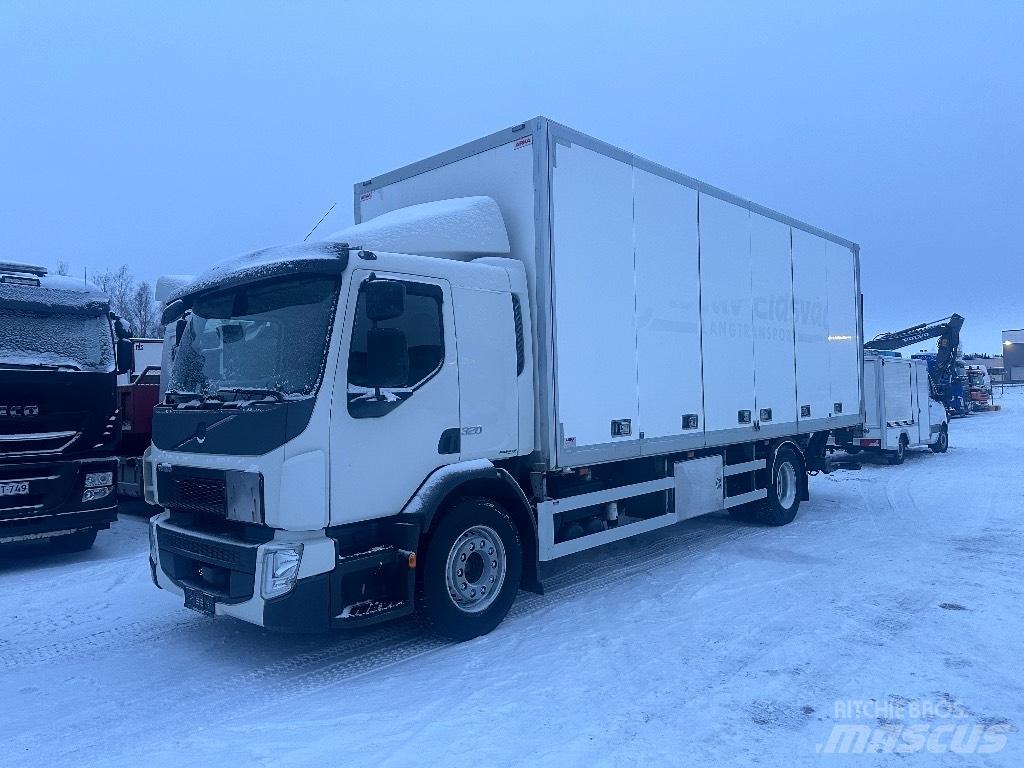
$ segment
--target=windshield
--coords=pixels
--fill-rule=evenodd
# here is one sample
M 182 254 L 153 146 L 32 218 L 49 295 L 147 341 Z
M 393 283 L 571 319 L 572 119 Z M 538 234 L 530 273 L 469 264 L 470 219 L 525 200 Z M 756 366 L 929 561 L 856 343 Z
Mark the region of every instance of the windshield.
M 107 316 L 25 310 L 0 309 L 0 365 L 35 366 L 56 366 L 88 371 L 111 372 L 114 366 L 114 354 L 111 328 Z
M 314 395 L 323 370 L 339 284 L 338 279 L 306 275 L 267 283 L 247 285 L 201 297 L 186 316 L 184 332 L 174 355 L 168 386 L 169 393 L 229 397 L 299 397 Z

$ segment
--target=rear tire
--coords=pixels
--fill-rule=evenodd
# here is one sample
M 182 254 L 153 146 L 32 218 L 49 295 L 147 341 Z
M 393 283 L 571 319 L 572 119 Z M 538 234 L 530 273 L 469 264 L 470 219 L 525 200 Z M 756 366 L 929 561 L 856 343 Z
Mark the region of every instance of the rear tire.
M 421 608 L 428 623 L 436 632 L 458 641 L 468 640 L 491 632 L 506 616 L 517 594 L 522 572 L 522 547 L 516 527 L 505 509 L 489 498 L 467 497 L 458 500 L 445 509 L 427 544 L 421 580 Z
M 73 553 L 89 550 L 94 544 L 98 533 L 98 529 L 92 528 L 61 536 L 50 539 L 50 547 L 57 552 L 64 553 Z
M 898 448 L 894 451 L 886 452 L 886 459 L 890 465 L 899 465 L 904 463 L 907 444 L 907 440 L 905 435 L 901 435 L 898 444 Z
M 767 497 L 757 511 L 757 518 L 761 523 L 773 526 L 786 525 L 794 520 L 800 505 L 800 476 L 805 471 L 802 456 L 791 446 L 782 446 L 775 454 L 772 464 Z
M 944 424 L 940 431 L 937 441 L 929 446 L 933 453 L 947 453 L 949 445 L 948 438 L 948 428 Z

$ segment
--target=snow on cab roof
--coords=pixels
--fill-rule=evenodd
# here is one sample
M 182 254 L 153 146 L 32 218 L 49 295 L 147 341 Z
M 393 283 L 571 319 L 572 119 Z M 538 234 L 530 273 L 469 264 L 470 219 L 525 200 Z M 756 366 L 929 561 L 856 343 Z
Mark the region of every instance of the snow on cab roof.
M 332 234 L 328 240 L 347 242 L 354 248 L 412 254 L 454 256 L 496 254 L 508 254 L 510 249 L 506 226 L 498 204 L 488 196 L 470 196 L 422 203 L 394 210 Z
M 189 283 L 170 293 L 166 298 L 167 305 L 205 292 L 290 274 L 304 272 L 341 274 L 347 266 L 349 244 L 352 248 L 414 254 L 455 256 L 466 255 L 507 254 L 510 249 L 504 221 L 497 203 L 489 197 L 478 196 L 443 200 L 414 205 L 383 214 L 371 220 L 337 232 L 324 241 L 272 247 L 250 252 L 216 264 Z
M 196 279 L 170 293 L 166 299 L 167 304 L 211 290 L 226 288 L 269 278 L 304 272 L 339 274 L 347 267 L 348 251 L 342 244 L 331 242 L 312 242 L 259 249 L 218 263 L 199 275 Z
M 13 308 L 98 315 L 109 311 L 109 298 L 93 286 L 77 279 L 56 275 L 30 276 L 26 273 L 11 275 L 26 282 L 14 282 L 0 281 L 0 305 Z

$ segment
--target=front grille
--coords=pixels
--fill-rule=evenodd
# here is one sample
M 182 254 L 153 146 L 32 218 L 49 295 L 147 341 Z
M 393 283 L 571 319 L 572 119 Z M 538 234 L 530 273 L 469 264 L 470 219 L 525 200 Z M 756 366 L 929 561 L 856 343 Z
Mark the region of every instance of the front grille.
M 10 433 L 0 434 L 0 456 L 11 457 L 55 454 L 61 452 L 79 437 L 81 432 L 70 431 L 40 432 Z
M 254 593 L 257 549 L 258 544 L 244 544 L 221 538 L 213 539 L 192 535 L 158 525 L 157 534 L 160 568 L 176 585 L 193 587 L 215 595 L 218 602 L 237 603 L 250 599 Z
M 244 567 L 248 566 L 247 560 L 254 559 L 247 557 L 249 548 L 218 543 L 202 538 L 184 535 L 171 530 L 159 529 L 159 547 L 171 549 L 213 561 L 227 566 Z
M 0 497 L 11 501 L 5 503 L 0 503 L 0 520 L 15 520 L 34 517 L 42 514 L 44 497 L 40 494 L 34 494 L 15 497 Z
M 223 478 L 196 477 L 176 477 L 174 481 L 174 492 L 172 498 L 168 500 L 167 505 L 172 508 L 186 511 L 222 515 L 226 515 L 226 497 L 225 482 Z

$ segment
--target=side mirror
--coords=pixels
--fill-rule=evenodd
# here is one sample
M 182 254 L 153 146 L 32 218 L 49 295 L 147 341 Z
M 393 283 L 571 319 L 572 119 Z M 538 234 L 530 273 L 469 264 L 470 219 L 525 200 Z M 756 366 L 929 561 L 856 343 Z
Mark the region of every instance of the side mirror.
M 131 339 L 125 338 L 118 338 L 116 346 L 116 372 L 121 375 L 128 372 L 133 368 L 134 360 L 134 343 Z
M 391 280 L 369 280 L 365 286 L 365 294 L 367 317 L 373 322 L 385 321 L 399 317 L 404 313 L 406 289 L 403 283 Z
M 405 387 L 408 381 L 410 362 L 406 336 L 404 332 L 398 329 L 374 328 L 368 331 L 367 342 L 367 377 L 368 385 L 376 389 Z
M 119 340 L 125 339 L 129 337 L 129 332 L 126 328 L 121 317 L 111 312 L 110 317 L 112 321 L 115 337 Z

